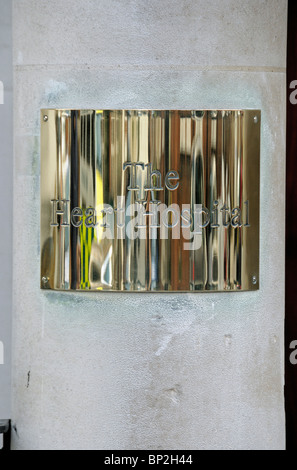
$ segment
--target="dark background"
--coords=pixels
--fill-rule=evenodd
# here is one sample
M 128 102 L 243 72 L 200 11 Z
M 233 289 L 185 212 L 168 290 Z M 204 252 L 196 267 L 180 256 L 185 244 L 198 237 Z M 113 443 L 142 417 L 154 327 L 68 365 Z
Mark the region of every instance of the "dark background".
M 287 59 L 287 157 L 286 176 L 287 180 L 286 195 L 286 298 L 285 347 L 285 391 L 286 413 L 287 450 L 297 450 L 297 365 L 290 364 L 289 357 L 292 351 L 289 347 L 292 340 L 297 340 L 297 299 L 296 295 L 297 291 L 297 216 L 296 212 L 297 208 L 297 105 L 291 105 L 289 98 L 290 94 L 293 90 L 289 86 L 292 80 L 297 80 L 297 0 L 288 0 L 288 36 Z

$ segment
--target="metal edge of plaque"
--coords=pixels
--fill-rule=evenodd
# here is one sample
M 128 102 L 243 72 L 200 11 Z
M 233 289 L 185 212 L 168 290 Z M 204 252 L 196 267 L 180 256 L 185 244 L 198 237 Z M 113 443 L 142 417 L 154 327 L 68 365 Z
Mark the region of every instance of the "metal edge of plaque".
M 41 244 L 41 289 L 66 291 L 192 292 L 221 291 L 235 292 L 259 290 L 259 236 L 260 134 L 261 110 L 109 110 L 41 109 Z

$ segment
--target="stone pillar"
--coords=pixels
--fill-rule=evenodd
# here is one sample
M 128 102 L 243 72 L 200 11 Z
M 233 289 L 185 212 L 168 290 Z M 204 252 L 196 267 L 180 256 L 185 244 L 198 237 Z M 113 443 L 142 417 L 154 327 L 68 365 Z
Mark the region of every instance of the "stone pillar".
M 15 0 L 13 9 L 14 31 L 15 134 L 14 177 L 14 261 L 13 440 L 14 449 L 283 449 L 285 440 L 283 387 L 284 245 L 286 14 L 286 0 L 251 0 L 243 3 L 236 0 L 127 0 L 49 0 Z M 89 294 L 41 291 L 39 287 L 40 246 L 39 242 L 40 138 L 39 109 L 49 107 L 70 108 L 235 109 L 256 108 L 262 110 L 261 150 L 260 265 L 260 291 L 231 293 L 151 294 L 111 293 Z

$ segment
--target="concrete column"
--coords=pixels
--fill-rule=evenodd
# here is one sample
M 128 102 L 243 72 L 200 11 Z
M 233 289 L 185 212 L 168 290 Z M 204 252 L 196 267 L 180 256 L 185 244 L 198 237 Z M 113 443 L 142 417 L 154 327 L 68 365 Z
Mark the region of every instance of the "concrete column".
M 284 449 L 283 354 L 284 272 L 285 101 L 286 31 L 287 1 L 187 0 L 109 0 L 15 0 L 13 11 L 14 28 L 15 144 L 14 169 L 14 259 L 13 444 L 16 449 Z M 41 107 L 191 109 L 258 108 L 262 109 L 261 160 L 261 197 L 260 290 L 256 292 L 192 294 L 64 293 L 41 291 L 39 287 L 39 202 L 40 134 L 39 111 Z

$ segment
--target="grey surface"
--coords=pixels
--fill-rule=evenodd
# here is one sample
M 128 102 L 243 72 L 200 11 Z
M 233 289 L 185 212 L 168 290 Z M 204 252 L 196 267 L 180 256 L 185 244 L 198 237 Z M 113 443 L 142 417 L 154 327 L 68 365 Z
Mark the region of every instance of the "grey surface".
M 13 423 L 18 432 L 12 431 L 13 449 L 283 449 L 285 444 L 283 388 L 284 246 L 285 189 L 285 72 L 284 65 L 286 34 L 286 1 L 250 1 L 242 3 L 232 1 L 126 2 L 79 1 L 70 2 L 19 0 L 14 2 L 15 124 L 14 220 L 18 228 L 14 241 L 14 292 Z M 251 108 L 262 109 L 261 146 L 261 185 L 260 290 L 255 292 L 229 293 L 156 294 L 98 293 L 93 294 L 44 292 L 39 289 L 39 183 L 39 112 L 42 107 L 200 109 Z M 253 48 L 242 37 L 243 32 L 257 39 Z M 221 50 L 228 54 L 223 67 L 218 65 Z M 144 29 L 148 31 L 144 48 L 138 45 Z M 198 31 L 204 31 L 203 44 L 195 40 Z M 123 32 L 135 55 L 122 42 Z M 181 18 L 181 10 L 187 12 L 187 18 Z M 217 19 L 213 26 L 213 10 Z M 184 20 L 184 29 L 177 27 Z
M 126 0 L 62 0 L 16 0 L 14 11 L 15 24 L 14 35 L 16 43 L 14 61 L 15 65 L 68 65 L 79 64 L 83 65 L 116 67 L 120 66 L 161 67 L 174 67 L 182 64 L 193 68 L 205 66 L 218 67 L 218 66 L 271 67 L 286 67 L 286 38 L 283 33 L 286 27 L 285 6 L 284 0 L 246 0 L 239 3 L 238 0 L 214 0 L 207 2 L 203 0 Z
M 11 1 L 7 0 L 0 0 L 0 79 L 4 85 L 4 104 L 0 104 L 0 207 L 1 219 L 0 244 L 0 340 L 3 344 L 4 354 L 4 363 L 2 366 L 0 356 L 0 419 L 10 418 L 11 402 L 10 382 L 11 360 L 11 321 L 12 299 L 12 204 L 13 197 L 12 182 L 13 155 L 12 142 L 12 62 Z

